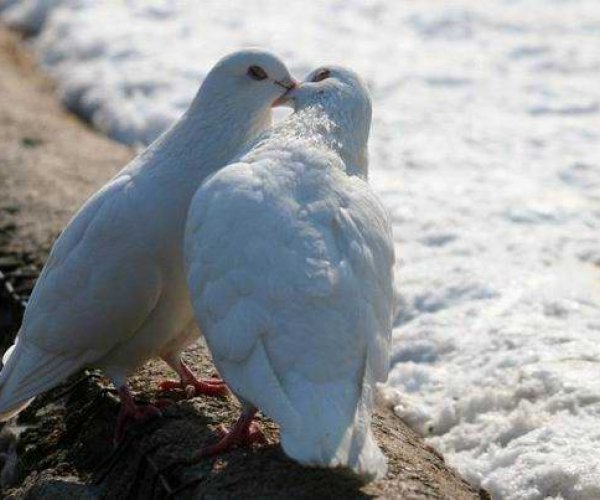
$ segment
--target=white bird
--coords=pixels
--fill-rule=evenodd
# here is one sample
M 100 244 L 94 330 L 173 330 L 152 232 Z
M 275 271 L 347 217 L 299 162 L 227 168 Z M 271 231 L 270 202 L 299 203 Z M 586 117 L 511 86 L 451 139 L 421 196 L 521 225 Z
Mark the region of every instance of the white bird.
M 393 310 L 392 270 L 394 261 L 392 234 L 389 216 L 367 183 L 368 155 L 367 146 L 371 117 L 369 92 L 358 76 L 345 68 L 320 68 L 285 97 L 295 100 L 296 113 L 263 137 L 240 159 L 215 173 L 198 189 L 191 203 L 185 232 L 184 257 L 194 310 L 220 374 L 243 405 L 241 416 L 230 432 L 222 429 L 220 442 L 199 451 L 196 458 L 219 453 L 235 445 L 263 439 L 253 419 L 258 408 L 280 425 L 282 447 L 288 456 L 305 465 L 349 468 L 368 480 L 385 475 L 387 461 L 376 443 L 371 427 L 374 385 L 387 379 Z
M 180 356 L 182 350 L 195 339 L 196 333 L 187 327 L 194 324 L 192 308 L 184 274 L 182 246 L 186 215 L 192 195 L 205 177 L 229 162 L 243 146 L 271 124 L 271 106 L 295 84 L 282 60 L 267 52 L 250 48 L 222 58 L 207 75 L 189 109 L 176 124 L 87 201 L 57 239 L 33 291 L 15 344 L 5 358 L 5 365 L 0 374 L 0 420 L 6 420 L 28 405 L 33 397 L 56 386 L 66 377 L 85 367 L 99 367 L 108 375 L 118 389 L 122 404 L 116 434 L 131 420 L 141 420 L 159 412 L 155 407 L 137 407 L 125 381 L 133 371 L 151 357 L 161 357 L 177 371 L 184 385 L 191 384 L 202 392 L 217 394 L 227 390 L 222 383 L 197 381 Z

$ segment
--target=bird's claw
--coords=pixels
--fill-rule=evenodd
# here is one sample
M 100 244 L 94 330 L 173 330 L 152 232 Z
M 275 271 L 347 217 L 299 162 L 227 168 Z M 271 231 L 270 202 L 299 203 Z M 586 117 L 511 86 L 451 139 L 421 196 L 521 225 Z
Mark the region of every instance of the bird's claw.
M 198 379 L 182 381 L 174 381 L 170 380 L 164 381 L 159 384 L 160 391 L 183 390 L 187 398 L 190 398 L 201 394 L 209 396 L 226 396 L 229 392 L 225 383 L 221 380 L 217 378 L 211 378 L 202 380 Z
M 215 431 L 219 437 L 219 442 L 205 447 L 195 454 L 195 459 L 197 460 L 227 452 L 237 447 L 251 447 L 254 443 L 259 444 L 267 444 L 268 442 L 262 430 L 258 424 L 253 422 L 244 429 L 235 426 L 229 430 L 222 425 L 216 428 Z
M 181 388 L 181 383 L 180 381 L 170 380 L 165 380 L 160 382 L 159 382 L 158 386 L 159 390 L 165 392 Z
M 241 433 L 239 439 L 236 443 L 237 444 L 245 446 L 250 446 L 255 443 L 258 444 L 267 444 L 267 439 L 259 425 L 253 421 L 248 428 L 248 429 Z M 231 431 L 227 429 L 224 425 L 219 425 L 215 430 L 221 441 L 227 438 Z
M 137 405 L 133 408 L 122 405 L 121 409 L 118 416 L 117 423 L 113 440 L 116 447 L 122 442 L 129 427 L 133 425 L 143 423 L 155 418 L 163 416 L 161 410 L 155 406 L 151 405 Z

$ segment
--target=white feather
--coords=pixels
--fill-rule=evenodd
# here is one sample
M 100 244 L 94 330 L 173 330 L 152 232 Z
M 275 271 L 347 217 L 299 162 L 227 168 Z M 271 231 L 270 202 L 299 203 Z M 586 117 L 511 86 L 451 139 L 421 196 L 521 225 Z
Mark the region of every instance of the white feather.
M 188 112 L 167 132 L 91 198 L 78 212 L 59 237 L 37 282 L 26 310 L 17 345 L 0 375 L 0 420 L 14 414 L 34 396 L 57 385 L 68 375 L 88 365 L 103 368 L 116 384 L 122 384 L 129 374 L 150 357 L 163 356 L 173 360 L 191 339 L 183 333 L 194 318 L 183 271 L 182 243 L 185 220 L 190 200 L 200 182 L 235 155 L 243 145 L 270 124 L 270 106 L 285 90 L 273 82 L 291 80 L 287 69 L 275 56 L 261 51 L 249 50 L 233 54 L 221 60 L 206 78 Z M 260 65 L 272 75 L 268 81 L 256 82 L 246 76 L 247 67 L 254 64 Z
M 313 108 L 298 112 L 242 158 L 213 175 L 198 190 L 191 204 L 185 235 L 185 260 L 195 312 L 219 371 L 237 396 L 255 405 L 280 424 L 283 449 L 290 457 L 309 465 L 348 467 L 368 478 L 383 476 L 387 463 L 375 441 L 371 428 L 374 383 L 387 379 L 393 306 L 392 272 L 393 250 L 390 221 L 385 211 L 366 183 L 364 158 L 335 145 L 339 140 L 331 140 L 329 117 L 323 109 Z

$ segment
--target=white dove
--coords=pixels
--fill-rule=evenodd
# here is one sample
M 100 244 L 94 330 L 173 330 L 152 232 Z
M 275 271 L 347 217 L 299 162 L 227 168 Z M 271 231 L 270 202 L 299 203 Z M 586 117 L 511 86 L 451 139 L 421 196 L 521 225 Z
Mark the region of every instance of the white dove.
M 282 447 L 288 456 L 306 465 L 349 468 L 368 480 L 384 476 L 387 463 L 372 434 L 371 421 L 375 383 L 387 380 L 394 297 L 392 279 L 394 256 L 389 216 L 367 183 L 368 155 L 367 146 L 371 117 L 370 97 L 359 77 L 348 69 L 329 67 L 312 72 L 305 82 L 286 96 L 295 102 L 296 113 L 274 129 L 238 160 L 215 173 L 198 189 L 192 201 L 185 230 L 184 257 L 195 314 L 223 379 L 242 403 L 242 415 L 230 431 L 220 430 L 221 441 L 198 452 L 196 458 L 223 452 L 235 445 L 265 439 L 252 421 L 258 408 L 280 425 Z
M 184 385 L 192 384 L 203 393 L 218 394 L 226 390 L 222 383 L 197 381 L 180 356 L 182 350 L 195 339 L 193 313 L 184 274 L 182 246 L 186 215 L 192 195 L 205 177 L 229 162 L 243 146 L 271 124 L 271 105 L 296 84 L 281 60 L 268 52 L 252 49 L 236 52 L 221 59 L 206 77 L 190 107 L 180 120 L 86 202 L 57 239 L 30 298 L 19 334 L 0 374 L 0 420 L 6 420 L 21 410 L 38 394 L 54 387 L 66 377 L 87 366 L 101 368 L 115 384 L 122 402 L 116 436 L 130 420 L 140 420 L 159 413 L 153 406 L 137 407 L 125 381 L 129 374 L 151 357 L 162 357 L 180 376 Z

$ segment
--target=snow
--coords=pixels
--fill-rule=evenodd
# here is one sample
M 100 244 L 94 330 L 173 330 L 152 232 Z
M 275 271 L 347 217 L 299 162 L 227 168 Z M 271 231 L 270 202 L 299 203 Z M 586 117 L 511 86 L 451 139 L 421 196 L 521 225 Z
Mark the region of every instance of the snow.
M 600 3 L 595 0 L 511 0 L 390 2 L 385 0 L 312 2 L 263 0 L 198 2 L 57 0 L 5 1 L 4 20 L 40 33 L 32 42 L 41 59 L 56 78 L 65 103 L 113 137 L 128 143 L 149 143 L 184 110 L 210 66 L 223 54 L 239 46 L 260 45 L 279 53 L 298 77 L 328 61 L 351 66 L 368 80 L 374 97 L 374 120 L 371 147 L 371 180 L 393 216 L 398 260 L 396 280 L 402 304 L 394 332 L 393 364 L 386 396 L 399 416 L 426 436 L 470 481 L 487 488 L 500 499 L 600 498 L 600 254 L 600 90 Z

